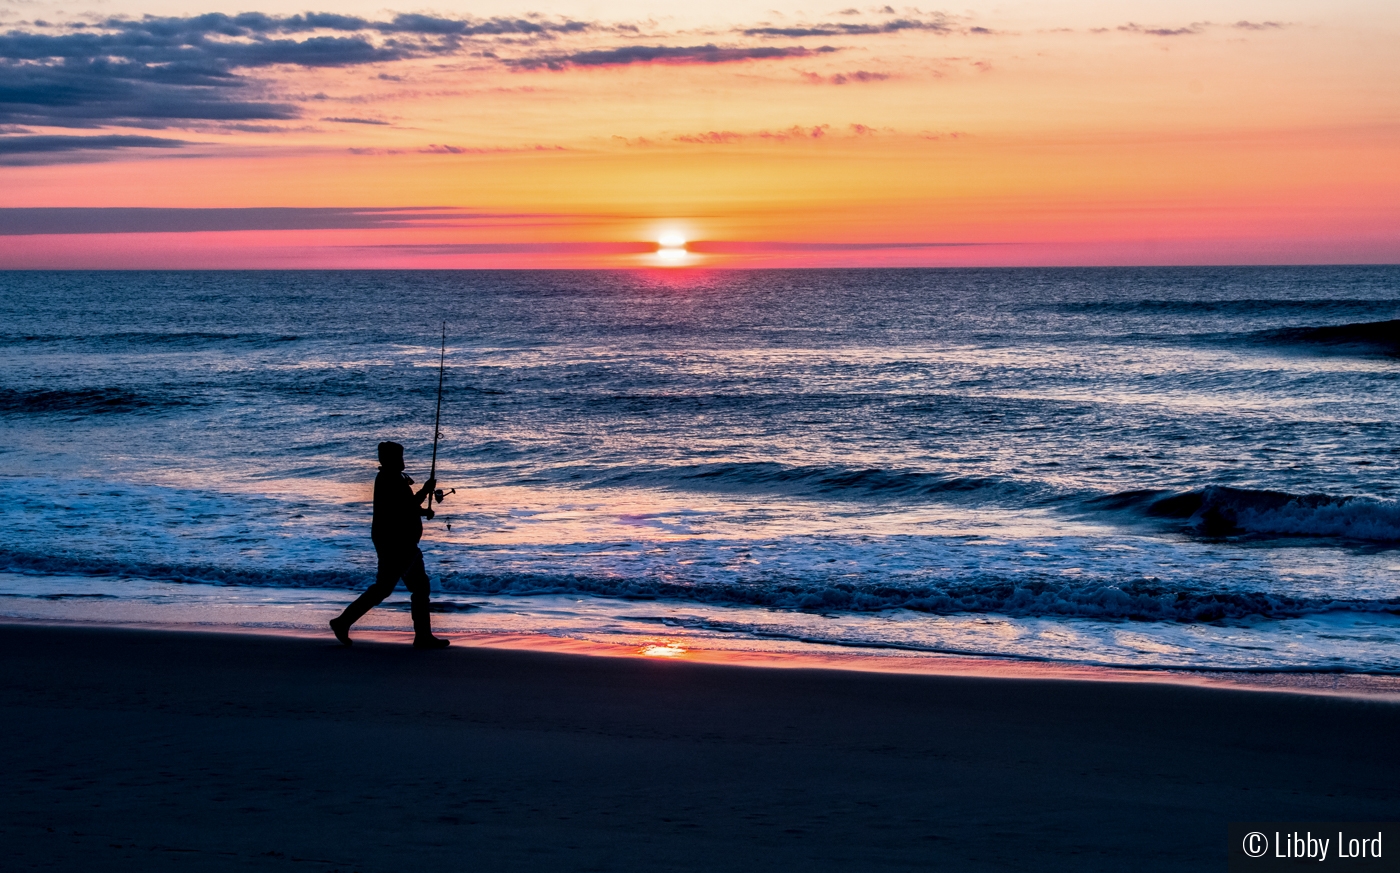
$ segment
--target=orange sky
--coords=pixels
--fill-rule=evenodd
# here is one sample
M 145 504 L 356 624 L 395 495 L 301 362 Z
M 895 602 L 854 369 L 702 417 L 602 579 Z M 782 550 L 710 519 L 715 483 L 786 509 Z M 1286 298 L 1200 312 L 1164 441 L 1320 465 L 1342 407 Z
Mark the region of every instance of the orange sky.
M 953 11 L 876 7 L 753 11 L 716 2 L 688 19 L 653 3 L 445 7 L 418 14 L 341 4 L 328 16 L 276 4 L 224 9 L 178 3 L 75 5 L 7 0 L 0 20 L 0 267 L 616 267 L 660 264 L 648 246 L 669 230 L 693 242 L 679 263 L 712 266 L 1163 264 L 1400 262 L 1400 12 L 1382 3 L 1044 4 Z

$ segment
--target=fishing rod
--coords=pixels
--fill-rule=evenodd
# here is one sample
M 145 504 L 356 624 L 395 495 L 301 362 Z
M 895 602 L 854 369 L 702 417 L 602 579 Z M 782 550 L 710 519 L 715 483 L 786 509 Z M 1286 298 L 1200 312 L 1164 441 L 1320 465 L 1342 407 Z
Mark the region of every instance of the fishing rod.
M 440 422 L 445 366 L 445 320 L 442 324 L 442 343 L 440 357 L 439 382 L 438 387 L 434 431 L 434 439 L 429 480 L 436 480 L 436 459 L 439 439 L 441 435 L 440 430 Z M 428 494 L 428 508 L 431 512 L 434 497 L 440 505 L 447 494 L 455 493 L 455 488 L 445 494 L 442 489 L 438 489 Z

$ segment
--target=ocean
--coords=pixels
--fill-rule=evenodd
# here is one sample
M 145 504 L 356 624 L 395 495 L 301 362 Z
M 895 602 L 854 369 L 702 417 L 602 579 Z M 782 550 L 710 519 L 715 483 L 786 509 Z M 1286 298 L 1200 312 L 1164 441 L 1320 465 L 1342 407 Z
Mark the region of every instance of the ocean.
M 438 480 L 451 494 L 423 538 L 441 633 L 525 634 L 581 641 L 764 652 L 938 653 L 1136 668 L 1400 673 L 1400 267 L 538 272 L 0 272 L 0 617 L 317 630 L 373 578 L 369 499 L 380 439 L 405 443 L 410 476 L 427 478 L 443 322 L 448 333 Z M 406 591 L 356 627 L 407 628 Z

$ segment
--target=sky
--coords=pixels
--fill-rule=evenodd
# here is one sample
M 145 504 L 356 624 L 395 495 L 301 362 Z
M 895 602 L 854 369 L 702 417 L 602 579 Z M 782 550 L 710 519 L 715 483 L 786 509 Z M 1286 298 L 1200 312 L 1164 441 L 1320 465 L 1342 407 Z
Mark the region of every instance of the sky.
M 989 3 L 950 7 L 812 5 L 498 0 L 426 7 L 354 2 L 315 7 L 279 0 L 229 7 L 179 0 L 0 0 L 0 268 L 588 268 L 1400 263 L 1400 4 L 1370 0 Z

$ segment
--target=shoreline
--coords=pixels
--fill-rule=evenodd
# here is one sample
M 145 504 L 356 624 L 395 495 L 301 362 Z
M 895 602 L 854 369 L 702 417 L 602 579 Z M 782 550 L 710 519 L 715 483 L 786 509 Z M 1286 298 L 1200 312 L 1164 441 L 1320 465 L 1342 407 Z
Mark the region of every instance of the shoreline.
M 466 635 L 484 642 L 519 637 L 513 646 L 556 648 L 566 639 L 587 650 L 676 644 L 695 653 L 690 657 L 784 665 L 796 658 L 817 664 L 886 671 L 1070 673 L 1092 679 L 1104 671 L 1134 681 L 1153 676 L 1167 680 L 1379 694 L 1400 693 L 1400 616 L 1343 613 L 1216 623 L 1125 622 L 1074 616 L 1012 616 L 971 612 L 942 614 L 902 610 L 848 613 L 565 594 L 472 594 L 442 591 L 435 602 L 433 627 L 448 635 Z M 0 615 L 14 619 L 70 621 L 153 627 L 227 626 L 256 632 L 281 627 L 317 635 L 359 592 L 354 588 L 226 584 L 129 576 L 98 576 L 0 571 Z M 359 632 L 407 629 L 408 600 L 393 597 L 358 624 Z
M 459 649 L 483 648 L 570 656 L 702 664 L 764 670 L 823 670 L 896 675 L 980 678 L 994 680 L 1038 680 L 1164 684 L 1188 687 L 1331 696 L 1400 703 L 1400 675 L 1322 670 L 1241 670 L 1110 666 L 1057 661 L 951 654 L 852 646 L 850 652 L 811 651 L 807 652 L 719 649 L 677 643 L 674 636 L 659 635 L 654 643 L 638 646 L 528 633 L 467 633 L 439 631 Z M 329 632 L 293 627 L 253 627 L 216 623 L 101 622 L 73 620 L 0 617 L 0 628 L 9 625 L 81 629 L 85 628 L 180 633 L 202 633 L 293 638 L 311 641 L 334 641 Z M 380 644 L 408 646 L 412 631 L 356 629 L 353 639 Z
M 824 669 L 771 669 L 466 646 L 430 653 L 368 637 L 351 649 L 301 636 L 63 627 L 0 623 L 0 727 L 10 741 L 0 748 L 0 833 L 14 869 L 252 870 L 386 871 L 667 869 L 1057 871 L 1210 869 L 1225 861 L 1227 823 L 1234 821 L 1384 821 L 1394 809 L 1400 762 L 1388 752 L 1400 724 L 1400 707 L 1376 700 L 1152 683 L 878 673 Z

